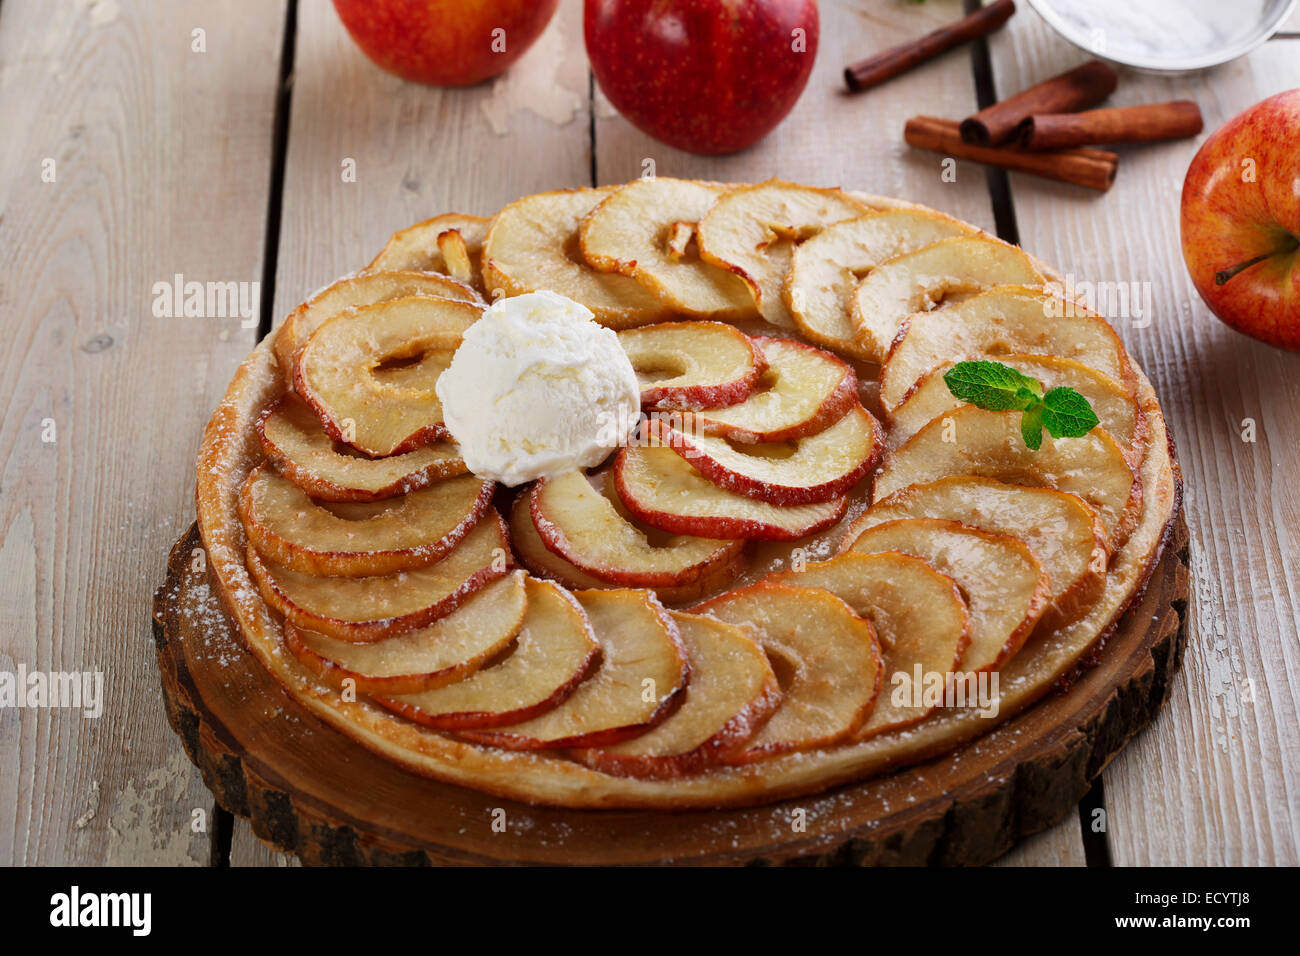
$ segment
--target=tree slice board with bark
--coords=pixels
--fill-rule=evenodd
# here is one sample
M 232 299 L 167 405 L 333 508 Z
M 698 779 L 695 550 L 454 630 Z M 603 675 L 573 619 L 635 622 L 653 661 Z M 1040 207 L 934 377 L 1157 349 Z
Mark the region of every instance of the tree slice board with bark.
M 243 646 L 208 584 L 197 529 L 192 526 L 171 551 L 167 579 L 154 596 L 154 632 L 167 716 L 221 807 L 248 820 L 257 837 L 309 864 L 538 864 L 897 864 L 984 864 L 1001 855 L 1023 838 L 1053 825 L 1073 809 L 1108 762 L 1151 721 L 1168 698 L 1186 643 L 1188 535 L 1182 515 L 1144 591 L 1086 666 L 1063 687 L 997 728 L 936 759 L 820 794 L 745 809 L 683 812 L 572 810 L 531 806 L 417 776 L 373 754 L 313 716 L 292 700 Z

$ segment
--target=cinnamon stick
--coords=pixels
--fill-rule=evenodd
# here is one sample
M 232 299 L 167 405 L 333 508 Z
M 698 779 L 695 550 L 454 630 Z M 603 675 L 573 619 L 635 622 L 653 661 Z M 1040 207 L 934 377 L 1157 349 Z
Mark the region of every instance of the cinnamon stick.
M 1120 158 L 1113 152 L 1091 148 L 1084 148 L 1047 152 L 1030 152 L 1014 146 L 998 147 L 984 147 L 972 145 L 962 140 L 958 122 L 920 115 L 907 121 L 904 136 L 906 142 L 911 146 L 985 164 L 1104 191 L 1108 190 L 1113 183 Z
M 1076 113 L 1056 113 L 1032 115 L 1022 122 L 1019 133 L 1019 144 L 1028 150 L 1048 150 L 1100 144 L 1146 142 L 1195 136 L 1203 130 L 1202 116 L 1197 103 L 1185 100 L 1135 106 L 1092 110 Z
M 1015 12 L 1014 0 L 997 0 L 951 25 L 936 30 L 918 39 L 906 42 L 876 55 L 850 65 L 844 71 L 845 84 L 850 92 L 859 92 L 906 72 L 954 47 L 989 34 L 999 29 Z
M 963 121 L 960 128 L 963 140 L 972 145 L 995 146 L 1008 142 L 1016 135 L 1018 126 L 1030 115 L 1073 112 L 1093 106 L 1104 100 L 1117 87 L 1118 77 L 1114 70 L 1103 62 L 1094 60 L 1043 82 L 1007 99 L 986 108 Z

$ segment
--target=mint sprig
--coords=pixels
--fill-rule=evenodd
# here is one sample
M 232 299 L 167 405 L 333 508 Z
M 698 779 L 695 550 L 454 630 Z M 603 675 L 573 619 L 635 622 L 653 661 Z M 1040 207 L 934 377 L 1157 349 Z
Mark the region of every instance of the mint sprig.
M 952 395 L 962 401 L 984 409 L 1001 411 L 1022 410 L 1021 433 L 1026 446 L 1037 451 L 1041 446 L 1041 434 L 1044 426 L 1053 438 L 1084 436 L 1099 424 L 1099 420 L 1087 399 L 1074 388 L 1056 386 L 1045 393 L 1040 382 L 1003 363 L 982 360 L 957 363 L 944 374 L 944 380 Z

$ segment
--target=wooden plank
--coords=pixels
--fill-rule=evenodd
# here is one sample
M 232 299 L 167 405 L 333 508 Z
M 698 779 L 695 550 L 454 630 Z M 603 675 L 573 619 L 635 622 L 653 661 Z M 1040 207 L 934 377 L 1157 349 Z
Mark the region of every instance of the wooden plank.
M 278 322 L 308 293 L 370 261 L 393 231 L 441 212 L 454 211 L 489 215 L 509 201 L 531 192 L 590 183 L 588 78 L 581 28 L 581 4 L 565 2 L 546 31 L 505 77 L 473 88 L 448 90 L 405 83 L 375 68 L 351 41 L 329 3 L 300 3 L 299 7 L 273 319 Z M 242 820 L 235 820 L 231 865 L 263 865 L 267 854 Z M 343 181 L 343 163 L 350 158 L 355 163 L 355 182 Z
M 0 710 L 0 864 L 206 864 L 210 840 L 191 821 L 210 823 L 212 799 L 165 723 L 150 635 L 151 598 L 171 542 L 193 516 L 193 463 L 203 425 L 256 332 L 236 317 L 167 317 L 156 314 L 154 284 L 182 273 L 188 281 L 254 283 L 261 279 L 263 225 L 283 4 L 240 6 L 209 0 L 182 5 L 164 2 L 65 4 L 5 0 L 0 18 L 0 111 L 7 123 L 0 145 L 0 300 L 7 336 L 0 371 L 0 668 L 103 673 L 103 716 L 91 719 L 71 709 Z M 200 29 L 204 53 L 193 49 Z
M 992 865 L 1010 867 L 1079 867 L 1087 865 L 1081 836 L 1078 812 L 1072 811 L 1056 825 L 1024 840 Z
M 297 857 L 274 850 L 257 838 L 244 820 L 237 818 L 230 849 L 230 866 L 251 867 L 296 867 L 301 865 Z
M 1300 469 L 1300 424 L 1290 412 L 1300 405 L 1293 357 L 1233 332 L 1208 313 L 1188 278 L 1179 246 L 1179 199 L 1183 175 L 1202 138 L 1124 149 L 1116 185 L 1106 196 L 1013 174 L 1012 187 L 1024 247 L 1081 279 L 1137 284 L 1150 293 L 1146 318 L 1113 318 L 1121 336 L 1154 381 L 1179 446 L 1193 543 L 1193 628 L 1179 688 L 1159 721 L 1116 759 L 1104 776 L 1112 857 L 1116 864 L 1294 864 L 1300 860 L 1300 691 L 1288 675 L 1300 674 L 1300 583 L 1292 557 L 1300 551 L 1300 501 L 1279 486 Z M 1296 41 L 1278 40 L 1229 65 L 1188 77 L 1158 78 L 1125 71 L 1113 100 L 1118 105 L 1182 98 L 1195 99 L 1205 114 L 1207 133 L 1264 96 L 1300 85 Z M 998 94 L 1003 97 L 1085 59 L 1027 11 L 991 42 Z M 1257 423 L 1257 441 L 1245 444 L 1241 437 L 1245 418 Z
M 726 157 L 700 157 L 668 147 L 638 131 L 598 96 L 596 126 L 597 176 L 600 184 L 622 182 L 641 175 L 644 161 L 653 158 L 658 175 L 734 181 L 757 181 L 774 176 L 811 185 L 839 185 L 929 204 L 991 230 L 993 219 L 983 170 L 970 166 L 958 169 L 956 182 L 941 181 L 941 157 L 909 149 L 902 141 L 903 123 L 924 104 L 925 111 L 941 115 L 964 115 L 974 109 L 975 99 L 969 55 L 963 47 L 868 92 L 852 96 L 845 94 L 841 71 L 850 63 L 962 17 L 960 2 L 865 4 L 835 0 L 821 3 L 821 33 L 816 65 L 806 88 L 791 114 L 764 140 L 748 150 Z

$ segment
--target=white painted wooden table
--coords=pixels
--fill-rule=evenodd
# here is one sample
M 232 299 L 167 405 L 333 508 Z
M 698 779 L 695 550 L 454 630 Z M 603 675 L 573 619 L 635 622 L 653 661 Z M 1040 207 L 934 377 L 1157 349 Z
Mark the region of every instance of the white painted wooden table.
M 994 230 L 996 222 L 984 169 L 959 163 L 956 182 L 941 181 L 940 158 L 904 147 L 901 126 L 915 112 L 961 118 L 977 106 L 970 48 L 957 51 L 859 97 L 840 93 L 845 64 L 962 15 L 958 0 L 822 0 L 822 40 L 815 74 L 793 114 L 761 145 L 733 157 L 705 159 L 666 148 L 636 131 L 590 89 L 577 0 L 566 0 L 549 30 L 506 78 L 470 90 L 444 91 L 405 84 L 375 69 L 351 43 L 327 1 L 0 0 L 0 312 L 4 325 L 0 388 L 0 669 L 102 671 L 105 711 L 96 720 L 68 710 L 0 709 L 0 864 L 285 864 L 240 822 L 222 818 L 164 719 L 150 636 L 150 600 L 171 543 L 193 519 L 193 461 L 203 423 L 258 331 L 238 318 L 157 317 L 153 284 L 186 280 L 257 283 L 276 322 L 309 292 L 368 261 L 393 230 L 443 210 L 487 214 L 519 195 L 542 189 L 630 180 L 652 159 L 659 174 L 739 181 L 774 177 L 910 197 Z M 1108 857 L 1116 864 L 1300 863 L 1300 497 L 1300 359 L 1231 333 L 1202 306 L 1182 266 L 1177 223 L 1179 187 L 1199 139 L 1124 150 L 1117 184 L 1107 195 L 1012 175 L 1010 208 L 1024 247 L 1080 279 L 1151 283 L 1151 324 L 1117 321 L 1119 332 L 1155 382 L 1179 445 L 1193 545 L 1194 603 L 1188 653 L 1170 707 L 1110 765 L 1090 800 L 1105 811 L 1105 833 L 1093 834 L 1075 815 L 1009 853 L 1005 863 L 1079 865 Z M 1190 77 L 1163 79 L 1124 73 L 1116 104 L 1195 98 L 1210 130 L 1262 97 L 1300 84 L 1300 40 L 1276 39 L 1237 63 Z M 997 90 L 1003 96 L 1084 60 L 1025 6 L 989 44 Z M 1245 418 L 1258 423 L 1255 443 L 1239 438 Z

